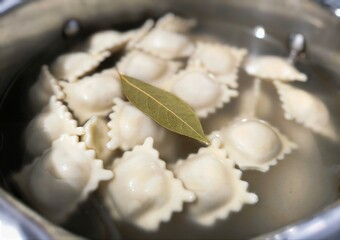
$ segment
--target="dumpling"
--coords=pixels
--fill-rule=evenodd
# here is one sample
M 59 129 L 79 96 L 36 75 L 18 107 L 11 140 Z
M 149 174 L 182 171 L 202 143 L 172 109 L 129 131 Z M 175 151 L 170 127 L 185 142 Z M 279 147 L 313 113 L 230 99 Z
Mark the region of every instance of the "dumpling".
M 280 57 L 274 56 L 261 56 L 259 57 L 254 57 L 248 59 L 245 65 L 245 71 L 250 75 L 263 79 L 267 79 L 275 81 L 275 80 L 284 81 L 301 81 L 303 82 L 307 81 L 307 76 L 299 71 L 286 60 Z
M 124 101 L 120 99 L 114 99 L 115 105 L 113 108 L 113 113 L 110 114 L 110 121 L 108 124 L 110 131 L 109 132 L 110 140 L 107 145 L 108 148 L 112 150 L 119 148 L 123 150 L 127 150 L 131 149 L 135 146 L 143 143 L 147 137 L 151 137 L 155 139 L 155 143 L 160 144 L 164 141 L 165 133 L 165 129 L 163 128 L 130 103 Z
M 189 60 L 189 65 L 197 66 L 197 65 L 201 66 L 214 75 L 218 82 L 227 84 L 227 86 L 235 88 L 238 86 L 237 79 L 237 75 L 239 67 L 243 59 L 247 52 L 245 49 L 240 49 L 226 45 L 218 44 L 213 44 L 198 42 L 195 51 Z
M 197 196 L 197 200 L 186 207 L 190 219 L 195 222 L 205 226 L 211 226 L 219 219 L 226 219 L 232 211 L 237 212 L 241 210 L 243 204 L 254 204 L 259 200 L 255 194 L 247 192 L 248 183 L 241 180 L 241 171 L 234 168 L 234 163 L 226 157 L 227 153 L 224 149 L 219 149 L 220 141 L 217 139 L 212 139 L 212 146 L 201 148 L 197 154 L 191 154 L 186 160 L 181 160 L 175 165 L 174 170 L 175 176 L 180 179 L 188 190 L 194 192 Z
M 111 30 L 107 30 L 98 32 L 93 34 L 87 41 L 85 45 L 84 51 L 88 52 L 92 54 L 98 54 L 105 51 L 109 51 L 113 53 L 122 49 L 127 45 L 128 50 L 133 47 L 136 43 L 138 41 L 143 37 L 150 31 L 154 24 L 154 20 L 147 20 L 140 28 L 132 30 L 126 32 L 122 32 Z
M 42 112 L 35 116 L 28 125 L 25 131 L 25 144 L 27 152 L 31 155 L 35 157 L 40 155 L 46 149 L 50 147 L 52 142 L 57 139 L 63 134 L 77 135 L 81 135 L 84 133 L 84 129 L 82 127 L 78 127 L 77 121 L 73 119 L 72 115 L 67 108 L 63 103 L 57 100 L 55 96 L 51 96 L 49 103 L 42 111 Z
M 70 108 L 74 113 L 75 116 L 79 121 L 82 125 L 86 121 L 92 116 L 105 116 L 109 114 L 112 110 L 113 103 L 113 99 L 116 97 L 122 98 L 123 94 L 121 89 L 121 85 L 117 71 L 114 69 L 107 69 L 100 73 L 95 74 L 91 76 L 86 77 L 76 82 L 70 83 L 65 82 L 61 83 L 64 89 L 66 96 L 65 100 Z
M 174 32 L 184 33 L 188 31 L 195 26 L 196 26 L 197 23 L 195 19 L 185 19 L 177 16 L 172 13 L 168 13 L 162 17 L 158 20 L 156 24 L 156 28 L 160 28 L 166 30 Z
M 106 187 L 103 194 L 105 202 L 111 212 L 113 218 L 117 220 L 128 222 L 146 230 L 157 230 L 160 223 L 169 221 L 173 212 L 178 212 L 182 211 L 184 202 L 191 202 L 195 200 L 195 195 L 191 192 L 186 190 L 178 179 L 174 178 L 173 173 L 166 169 L 165 162 L 159 159 L 159 154 L 153 147 L 153 138 L 147 138 L 143 145 L 138 145 L 134 147 L 132 151 L 125 152 L 122 158 L 116 159 L 113 163 L 112 171 L 115 173 L 115 177 Z
M 164 88 L 169 80 L 179 69 L 183 65 L 179 62 L 165 60 L 157 57 L 153 55 L 145 53 L 139 50 L 133 50 L 126 55 L 117 65 L 118 71 L 124 74 L 141 80 L 154 85 L 158 87 Z
M 107 51 L 94 55 L 88 54 L 90 53 L 80 52 L 69 53 L 59 56 L 53 63 L 50 69 L 52 73 L 56 78 L 69 81 L 69 82 L 73 82 L 79 79 L 79 78 L 92 71 L 105 59 L 111 54 Z
M 295 120 L 299 123 L 328 138 L 335 140 L 338 138 L 336 131 L 331 121 L 328 109 L 323 102 L 315 97 L 311 94 L 303 90 L 294 87 L 287 84 L 277 82 L 275 85 L 276 87 L 285 112 L 284 116 L 288 120 Z
M 268 171 L 270 167 L 277 164 L 277 160 L 282 160 L 286 154 L 289 154 L 293 149 L 298 148 L 296 144 L 292 142 L 285 136 L 267 122 L 255 118 L 253 119 L 240 119 L 235 121 L 224 128 L 211 134 L 211 137 L 217 137 L 221 139 L 223 148 L 227 150 L 228 157 L 236 163 L 241 170 L 256 170 L 264 172 Z
M 156 56 L 166 59 L 174 59 L 178 58 L 189 57 L 192 53 L 194 49 L 194 45 L 188 37 L 182 34 L 174 32 L 159 28 L 155 28 L 150 32 L 139 42 L 136 45 L 137 48 L 150 53 Z
M 93 116 L 85 123 L 84 128 L 84 134 L 81 138 L 84 142 L 87 148 L 95 150 L 96 154 L 96 157 L 104 161 L 105 166 L 111 160 L 114 155 L 114 152 L 107 148 L 106 145 L 109 141 L 110 139 L 108 135 L 109 129 L 107 125 L 109 121 L 105 118 L 101 117 Z
M 217 109 L 222 107 L 226 103 L 230 101 L 231 97 L 235 97 L 238 96 L 238 92 L 232 89 L 228 89 L 225 85 L 220 83 L 210 74 L 205 70 L 201 68 L 197 67 L 192 67 L 184 70 L 180 72 L 173 78 L 171 86 L 171 92 L 173 93 L 190 105 L 195 111 L 198 117 L 204 118 L 208 116 L 208 114 L 214 113 Z
M 30 100 L 31 104 L 35 111 L 38 111 L 49 102 L 50 97 L 53 95 L 58 99 L 63 99 L 65 96 L 60 85 L 59 86 L 58 80 L 56 80 L 54 76 L 52 76 L 47 66 L 45 65 L 43 66 L 42 66 L 40 74 L 36 83 L 30 88 L 29 93 Z
M 136 45 L 146 34 L 150 32 L 150 31 L 153 27 L 155 23 L 154 24 L 154 20 L 150 19 L 148 19 L 148 20 L 144 22 L 144 24 L 140 27 L 136 29 L 131 30 L 127 32 L 130 38 L 127 45 L 126 49 L 129 50 L 133 49 Z
M 92 54 L 98 54 L 105 51 L 109 51 L 113 53 L 123 48 L 130 38 L 129 34 L 116 31 L 112 30 L 105 30 L 107 31 L 102 31 L 94 33 L 92 36 L 91 35 L 85 44 L 85 49 L 83 50 Z
M 53 142 L 52 147 L 47 149 L 41 156 L 37 158 L 30 164 L 24 167 L 22 171 L 14 176 L 14 178 L 27 199 L 37 210 L 50 220 L 56 223 L 60 223 L 64 221 L 69 214 L 73 211 L 80 202 L 85 200 L 91 192 L 95 190 L 98 186 L 99 182 L 111 179 L 113 175 L 112 171 L 103 169 L 103 161 L 94 158 L 95 154 L 93 150 L 85 150 L 85 143 L 80 143 L 77 136 L 62 135 L 60 138 Z

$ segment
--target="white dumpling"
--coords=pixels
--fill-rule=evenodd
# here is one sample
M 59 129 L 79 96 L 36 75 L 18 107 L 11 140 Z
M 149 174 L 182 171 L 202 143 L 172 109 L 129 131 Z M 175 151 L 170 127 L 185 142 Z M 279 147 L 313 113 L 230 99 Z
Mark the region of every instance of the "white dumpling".
M 197 154 L 191 154 L 187 159 L 178 161 L 174 168 L 175 176 L 181 180 L 186 188 L 196 194 L 197 200 L 186 207 L 190 219 L 195 222 L 205 226 L 211 226 L 219 219 L 226 219 L 232 211 L 237 212 L 241 210 L 243 204 L 254 204 L 259 200 L 255 194 L 247 192 L 248 183 L 241 180 L 241 171 L 234 168 L 234 163 L 226 157 L 226 151 L 218 148 L 221 143 L 216 139 L 212 139 L 212 146 L 201 148 Z
M 182 211 L 184 202 L 191 202 L 195 200 L 195 195 L 191 192 L 186 190 L 180 181 L 173 176 L 172 172 L 166 169 L 165 162 L 159 159 L 159 153 L 153 147 L 153 138 L 147 138 L 143 145 L 135 146 L 132 151 L 125 152 L 122 158 L 116 159 L 113 163 L 112 171 L 115 173 L 115 178 L 109 183 L 104 191 L 104 200 L 111 212 L 114 219 L 127 222 L 146 230 L 157 230 L 160 223 L 169 221 L 173 212 L 178 212 Z
M 101 117 L 93 116 L 85 123 L 84 128 L 84 134 L 81 138 L 83 142 L 84 141 L 87 148 L 95 150 L 96 154 L 96 157 L 102 160 L 103 160 L 104 164 L 107 164 L 112 158 L 114 156 L 114 152 L 107 148 L 106 145 L 110 140 L 109 135 L 108 137 L 109 127 L 107 126 L 108 122 L 109 121 L 105 118 Z
M 152 54 L 160 57 L 166 59 L 171 59 L 187 57 L 191 55 L 194 49 L 194 45 L 188 37 L 182 34 L 165 30 L 160 28 L 155 28 L 145 36 L 141 41 L 136 44 L 136 47 Z
M 150 54 L 144 52 L 139 50 L 133 50 L 123 57 L 121 61 L 117 65 L 118 71 L 124 74 L 138 79 L 161 88 L 166 88 L 167 82 L 169 82 L 172 77 L 179 69 L 183 65 L 179 62 L 165 60 Z
M 307 76 L 303 73 L 300 72 L 285 59 L 280 57 L 274 56 L 261 56 L 259 57 L 254 57 L 248 59 L 245 65 L 245 71 L 250 75 L 263 79 L 286 81 L 303 81 L 301 82 L 307 81 Z
M 34 156 L 38 156 L 46 149 L 50 147 L 52 142 L 57 139 L 63 134 L 77 135 L 81 135 L 84 133 L 84 129 L 82 127 L 78 127 L 77 121 L 73 119 L 72 115 L 67 108 L 63 103 L 57 100 L 55 96 L 51 96 L 49 103 L 39 114 L 34 117 L 28 125 L 25 131 L 25 143 L 26 149 L 30 155 Z
M 117 31 L 111 30 L 105 30 L 107 31 L 102 31 L 94 33 L 93 35 L 89 37 L 89 38 L 85 44 L 85 49 L 83 50 L 92 54 L 98 54 L 105 51 L 109 51 L 113 53 L 123 48 L 130 38 L 130 35 L 126 33 L 122 33 Z
M 114 69 L 109 69 L 93 75 L 83 78 L 76 82 L 70 83 L 65 82 L 61 83 L 64 89 L 66 96 L 65 100 L 70 108 L 74 113 L 75 116 L 79 121 L 82 125 L 86 121 L 92 116 L 105 116 L 109 114 L 112 110 L 113 103 L 113 99 L 116 97 L 122 98 L 123 94 L 121 89 L 121 85 L 117 71 Z
M 144 22 L 144 24 L 140 27 L 139 28 L 128 31 L 127 33 L 129 36 L 129 40 L 126 47 L 129 50 L 133 49 L 136 45 L 146 34 L 150 32 L 150 31 L 153 27 L 155 23 L 154 24 L 154 20 L 150 19 L 148 19 L 148 20 Z
M 211 136 L 220 138 L 223 144 L 222 147 L 227 150 L 228 156 L 233 161 L 239 166 L 241 170 L 256 170 L 264 172 L 268 171 L 270 167 L 276 165 L 278 160 L 282 160 L 286 154 L 289 154 L 293 149 L 298 148 L 296 144 L 292 142 L 285 136 L 267 122 L 255 118 L 253 119 L 240 119 L 235 121 L 218 131 L 212 133 Z
M 189 65 L 200 65 L 204 67 L 208 72 L 212 73 L 219 82 L 224 83 L 231 87 L 235 88 L 238 86 L 237 79 L 237 75 L 239 67 L 243 59 L 247 52 L 245 49 L 240 49 L 226 45 L 218 44 L 213 44 L 198 42 L 195 51 L 189 60 Z
M 195 19 L 185 19 L 177 16 L 172 13 L 168 13 L 162 17 L 158 20 L 156 24 L 156 28 L 159 28 L 174 32 L 178 32 L 182 33 L 186 32 L 195 26 L 197 23 Z
M 285 114 L 284 115 L 287 120 L 293 120 L 318 133 L 331 139 L 336 140 L 338 137 L 335 129 L 331 121 L 329 112 L 327 108 L 323 102 L 319 99 L 315 97 L 311 94 L 301 89 L 282 83 L 275 83 L 275 85 L 279 94 Z
M 63 99 L 65 96 L 60 85 L 59 86 L 58 80 L 56 80 L 54 76 L 52 76 L 47 66 L 45 65 L 43 66 L 42 66 L 40 74 L 35 84 L 30 88 L 29 93 L 30 101 L 32 106 L 35 111 L 38 111 L 49 102 L 50 97 L 53 95 L 58 99 Z
M 165 139 L 165 129 L 159 125 L 130 103 L 123 101 L 120 99 L 114 99 L 115 105 L 113 108 L 113 113 L 110 114 L 110 121 L 108 125 L 110 129 L 109 134 L 111 140 L 108 142 L 107 147 L 112 150 L 119 148 L 123 150 L 127 150 L 131 149 L 135 146 L 143 143 L 146 138 L 150 137 L 154 138 L 157 145 L 162 143 Z
M 173 78 L 171 86 L 171 92 L 173 93 L 190 105 L 195 111 L 198 116 L 203 118 L 208 116 L 208 114 L 214 113 L 217 109 L 222 107 L 226 103 L 230 101 L 231 97 L 235 97 L 238 96 L 238 92 L 236 90 L 230 89 L 216 80 L 216 78 L 203 69 L 198 67 L 191 67 L 180 72 Z
M 69 81 L 69 82 L 73 82 L 79 79 L 79 78 L 92 71 L 106 58 L 111 54 L 107 51 L 94 55 L 87 53 L 83 52 L 79 52 L 69 53 L 59 56 L 52 64 L 50 69 L 52 73 L 56 78 Z
M 64 221 L 69 214 L 74 211 L 78 204 L 86 199 L 91 192 L 96 190 L 100 181 L 108 180 L 113 177 L 112 171 L 103 169 L 103 164 L 102 160 L 95 159 L 93 150 L 85 150 L 85 143 L 80 143 L 77 136 L 62 135 L 60 138 L 53 142 L 52 147 L 47 149 L 42 156 L 38 157 L 30 164 L 24 167 L 22 171 L 15 175 L 14 178 L 27 199 L 37 210 L 50 220 L 56 223 L 60 223 Z

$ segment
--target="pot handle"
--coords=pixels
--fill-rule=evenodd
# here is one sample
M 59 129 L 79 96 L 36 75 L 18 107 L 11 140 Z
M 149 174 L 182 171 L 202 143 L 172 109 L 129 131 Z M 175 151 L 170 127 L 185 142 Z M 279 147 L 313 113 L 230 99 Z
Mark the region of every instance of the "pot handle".
M 314 2 L 315 2 L 323 8 L 330 12 L 331 13 L 335 16 L 339 18 L 340 18 L 340 0 L 314 0 Z

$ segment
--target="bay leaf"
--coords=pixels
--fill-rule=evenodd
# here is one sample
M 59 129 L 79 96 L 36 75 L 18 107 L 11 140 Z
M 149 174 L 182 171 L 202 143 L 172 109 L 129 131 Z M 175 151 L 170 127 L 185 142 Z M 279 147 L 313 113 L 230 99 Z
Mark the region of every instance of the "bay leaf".
M 169 130 L 182 135 L 193 138 L 209 146 L 210 142 L 209 139 L 205 136 L 200 122 L 193 110 L 187 103 L 171 93 L 153 86 L 140 80 L 124 75 L 120 74 L 120 78 L 122 83 L 122 91 L 129 101 L 140 110 L 159 124 Z

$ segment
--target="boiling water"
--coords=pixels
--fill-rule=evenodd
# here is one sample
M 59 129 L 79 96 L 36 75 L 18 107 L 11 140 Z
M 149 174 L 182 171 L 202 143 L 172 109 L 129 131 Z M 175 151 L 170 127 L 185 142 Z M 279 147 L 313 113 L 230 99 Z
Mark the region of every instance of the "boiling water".
M 242 179 L 249 182 L 249 190 L 256 193 L 260 199 L 257 204 L 244 207 L 240 213 L 232 213 L 227 220 L 219 221 L 212 227 L 208 228 L 201 227 L 189 222 L 179 213 L 175 213 L 169 223 L 161 224 L 159 231 L 152 233 L 145 232 L 127 224 L 113 222 L 96 194 L 93 194 L 63 226 L 70 231 L 89 238 L 117 238 L 122 237 L 128 239 L 162 239 L 167 238 L 176 239 L 250 238 L 271 231 L 300 219 L 310 216 L 337 199 L 340 195 L 339 190 L 340 162 L 339 158 L 340 152 L 339 143 L 330 141 L 291 121 L 285 120 L 279 99 L 273 85 L 268 82 L 261 82 L 261 95 L 257 104 L 256 117 L 267 121 L 298 144 L 299 148 L 265 173 L 253 171 L 244 171 Z M 24 128 L 31 116 L 25 102 L 25 93 L 36 77 L 40 66 L 51 61 L 59 54 L 61 50 L 65 51 L 72 43 L 64 43 L 53 49 L 49 49 L 45 55 L 39 55 L 34 63 L 20 75 L 2 105 L 1 113 L 4 137 L 8 138 L 0 159 L 7 160 L 1 163 L 1 169 L 10 169 L 9 173 L 19 169 L 23 162 L 23 157 L 17 149 L 21 148 L 21 135 Z M 287 56 L 287 52 L 283 43 L 268 36 L 260 40 L 253 36 L 252 30 L 219 22 L 208 22 L 200 23 L 196 33 L 197 37 L 213 40 L 219 39 L 229 44 L 247 48 L 251 55 L 268 54 Z M 336 76 L 310 59 L 305 59 L 297 66 L 309 76 L 308 83 L 293 83 L 298 87 L 309 91 L 326 103 L 333 119 L 334 125 L 340 118 L 340 97 L 333 84 Z M 254 81 L 241 70 L 239 78 L 239 85 L 240 96 L 234 99 L 215 114 L 202 121 L 203 127 L 206 133 L 216 130 L 227 124 L 235 118 L 241 116 L 247 116 L 251 110 L 249 106 L 253 103 L 252 94 Z M 178 137 L 178 157 L 185 158 L 189 153 L 196 152 L 200 145 L 183 137 Z M 5 188 L 20 197 L 10 185 L 10 178 L 3 183 Z M 114 60 L 105 64 L 113 64 Z

